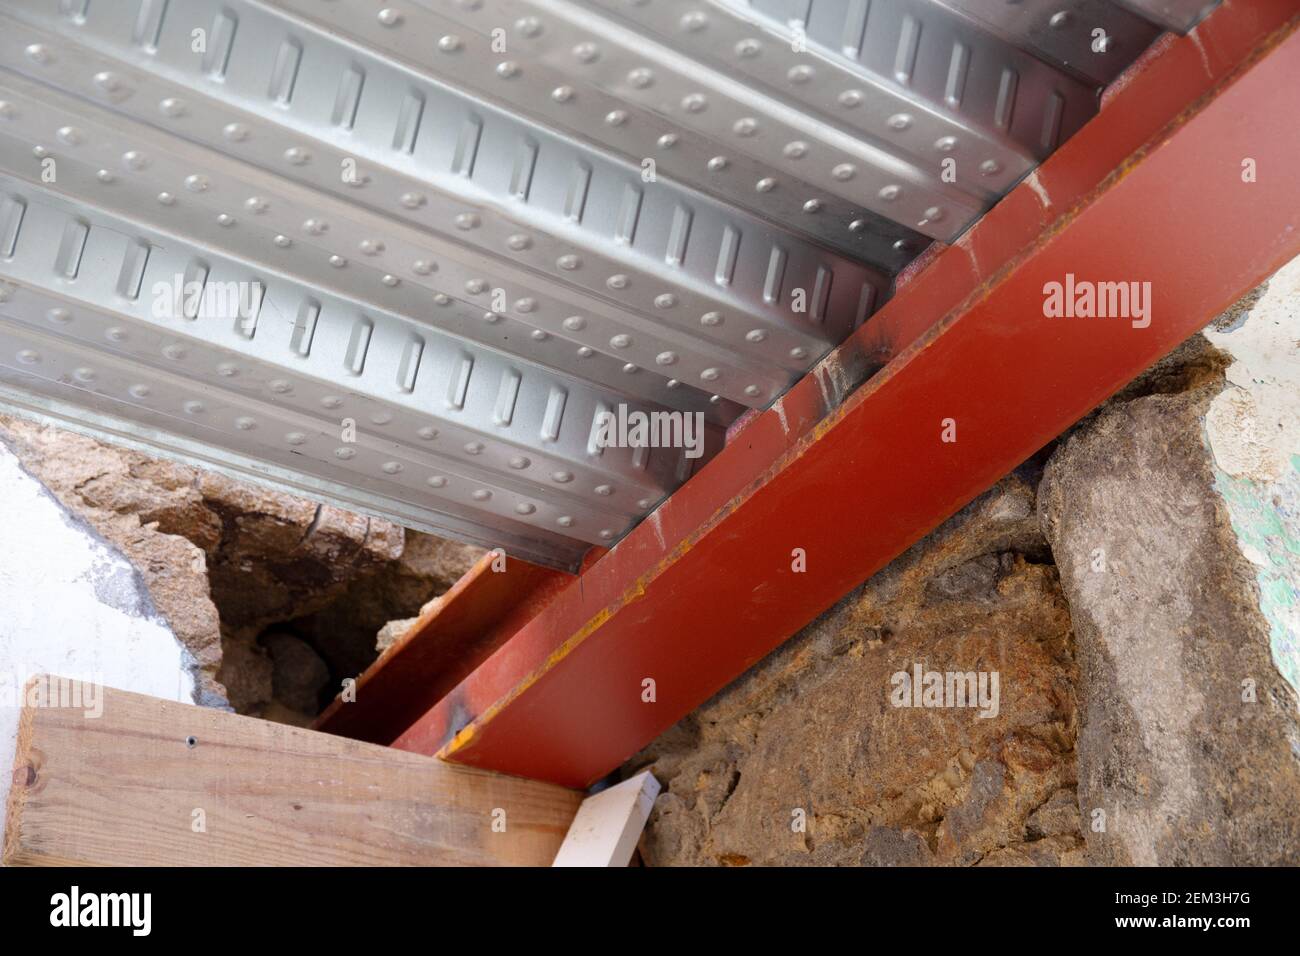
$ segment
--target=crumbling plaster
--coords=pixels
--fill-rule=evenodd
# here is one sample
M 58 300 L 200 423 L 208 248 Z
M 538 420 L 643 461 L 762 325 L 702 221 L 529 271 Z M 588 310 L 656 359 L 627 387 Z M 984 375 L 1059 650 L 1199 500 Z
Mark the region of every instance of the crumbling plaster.
M 1242 552 L 1255 569 L 1260 591 L 1260 609 L 1270 625 L 1270 640 L 1274 665 L 1293 688 L 1300 692 L 1300 259 L 1296 259 L 1273 275 L 1263 295 L 1249 309 L 1222 326 L 1206 330 L 1206 337 L 1235 360 L 1225 371 L 1229 386 L 1214 399 L 1206 418 L 1207 443 L 1212 452 L 1216 487 L 1225 503 Z
M 190 703 L 195 698 L 194 662 L 153 607 L 140 575 L 126 559 L 89 528 L 71 515 L 44 487 L 24 471 L 12 453 L 0 443 L 0 769 L 0 833 L 3 825 L 23 687 L 30 675 L 46 673 Z

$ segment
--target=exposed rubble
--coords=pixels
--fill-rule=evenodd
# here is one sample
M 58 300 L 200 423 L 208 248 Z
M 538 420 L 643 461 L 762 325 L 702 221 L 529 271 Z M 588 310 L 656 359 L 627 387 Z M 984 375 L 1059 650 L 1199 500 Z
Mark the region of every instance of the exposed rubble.
M 641 849 L 648 864 L 869 864 L 1078 862 L 1083 847 L 1077 819 L 1061 808 L 1073 804 L 1076 715 L 1071 624 L 1035 513 L 1032 476 L 1010 476 L 649 747 L 628 769 L 649 765 L 665 784 Z M 891 677 L 919 665 L 926 671 L 998 671 L 1002 690 L 996 717 L 981 717 L 977 708 L 893 707 Z
M 1083 708 L 1079 741 L 1080 805 L 1089 818 L 1088 860 L 1099 864 L 1178 865 L 1276 864 L 1300 862 L 1300 731 L 1295 694 L 1273 664 L 1257 583 L 1218 495 L 1204 441 L 1203 419 L 1214 388 L 1173 395 L 1154 395 L 1114 405 L 1062 445 L 1050 462 L 1041 489 L 1040 509 L 1073 614 L 1077 636 Z
M 376 634 L 389 620 L 417 615 L 421 606 L 448 588 L 482 551 L 305 500 L 19 418 L 0 416 L 0 440 L 69 509 L 115 546 L 139 569 L 155 606 L 199 663 L 201 688 L 211 703 L 227 703 L 239 712 L 306 724 L 345 676 L 355 676 L 377 656 Z

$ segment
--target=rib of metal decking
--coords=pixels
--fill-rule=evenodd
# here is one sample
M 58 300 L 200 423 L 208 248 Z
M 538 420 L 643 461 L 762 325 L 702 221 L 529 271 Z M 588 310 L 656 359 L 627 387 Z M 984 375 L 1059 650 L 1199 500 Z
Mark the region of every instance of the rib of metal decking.
M 1206 3 L 1001 0 L 346 0 L 17 0 L 0 6 L 0 401 L 12 408 L 561 567 L 574 567 L 588 546 L 615 542 L 722 446 L 724 429 L 747 408 L 764 408 L 888 299 L 893 276 L 933 240 L 951 240 L 1097 111 L 1099 92 L 1165 28 L 1191 25 Z M 694 447 L 605 447 L 595 428 L 603 413 L 698 414 L 705 425 Z

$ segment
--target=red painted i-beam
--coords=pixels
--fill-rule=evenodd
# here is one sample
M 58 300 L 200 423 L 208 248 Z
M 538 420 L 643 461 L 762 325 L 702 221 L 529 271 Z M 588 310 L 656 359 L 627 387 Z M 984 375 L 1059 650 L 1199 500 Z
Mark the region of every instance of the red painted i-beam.
M 902 287 L 884 310 L 770 410 L 757 417 L 720 455 L 607 555 L 601 558 L 397 740 L 395 746 L 515 774 L 581 787 L 609 772 L 1257 284 L 1300 251 L 1300 38 L 1294 0 L 1232 0 L 1187 37 L 1176 40 L 1110 99 L 1100 115 L 961 239 Z M 1067 283 L 1134 283 L 1150 311 L 1117 318 L 1046 317 L 1045 286 Z
M 341 693 L 316 719 L 313 729 L 387 746 L 483 662 L 573 579 L 564 573 L 503 556 L 495 551 L 487 553 L 443 595 L 434 601 L 405 633 L 361 675 L 349 700 Z

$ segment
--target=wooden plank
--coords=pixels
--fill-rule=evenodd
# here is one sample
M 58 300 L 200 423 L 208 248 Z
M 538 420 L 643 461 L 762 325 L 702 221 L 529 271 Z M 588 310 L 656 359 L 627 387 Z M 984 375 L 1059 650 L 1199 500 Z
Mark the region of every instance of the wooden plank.
M 381 744 L 391 744 L 402 732 L 462 681 L 571 580 L 572 576 L 489 551 L 447 593 L 436 599 L 403 636 L 364 672 L 359 679 L 352 700 L 337 697 L 315 721 L 314 728 L 325 732 Z
M 584 800 L 553 863 L 554 867 L 625 867 L 629 864 L 660 790 L 660 784 L 649 770 Z
M 554 785 L 444 763 L 440 760 L 321 733 L 106 688 L 99 717 L 72 706 L 26 706 L 21 714 L 3 853 L 7 865 L 549 865 L 562 842 L 583 795 Z

